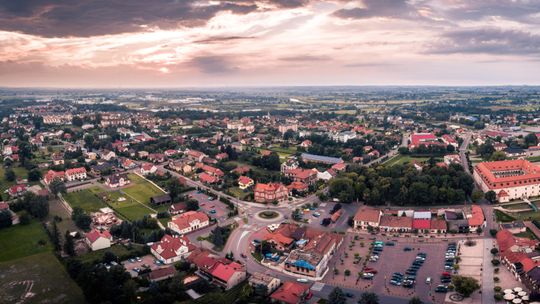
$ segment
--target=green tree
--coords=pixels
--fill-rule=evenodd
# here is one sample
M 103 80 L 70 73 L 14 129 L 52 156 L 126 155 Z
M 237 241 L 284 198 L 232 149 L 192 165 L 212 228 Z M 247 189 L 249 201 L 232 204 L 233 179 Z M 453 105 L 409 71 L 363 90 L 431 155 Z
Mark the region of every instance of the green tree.
M 223 232 L 221 227 L 218 226 L 212 230 L 212 242 L 216 247 L 221 248 L 224 244 L 224 239 Z
M 474 190 L 471 196 L 472 200 L 475 202 L 476 202 L 482 199 L 483 197 L 484 199 L 484 194 L 483 192 L 478 190 Z
M 77 226 L 81 229 L 85 230 L 89 230 L 91 222 L 92 221 L 90 216 L 85 213 L 83 209 L 79 207 L 74 207 L 73 210 L 72 214 L 72 218 Z
M 59 193 L 66 193 L 67 191 L 67 189 L 64 182 L 57 178 L 54 179 L 54 180 L 50 182 L 49 187 L 50 190 L 53 195 L 58 196 Z
M 528 148 L 530 146 L 534 146 L 538 145 L 538 138 L 536 134 L 534 133 L 529 133 L 524 137 L 524 141 Z
M 455 287 L 455 291 L 461 294 L 465 297 L 468 297 L 477 290 L 481 288 L 478 282 L 475 278 L 456 275 L 452 277 L 452 283 Z
M 57 225 L 55 221 L 53 221 L 53 224 L 51 232 L 50 231 L 51 240 L 53 244 L 55 251 L 60 251 L 61 248 L 60 233 L 58 229 Z
M 63 246 L 64 250 L 64 252 L 70 256 L 74 256 L 75 255 L 74 244 L 73 238 L 69 232 L 70 231 L 66 231 L 65 236 L 65 241 Z
M 362 293 L 359 300 L 358 299 L 358 304 L 379 304 L 379 300 L 378 295 L 372 292 L 365 292 L 363 293 Z
M 489 158 L 490 161 L 497 161 L 506 160 L 507 157 L 506 156 L 505 152 L 501 151 L 495 151 Z
M 28 180 L 31 181 L 38 181 L 40 180 L 42 176 L 41 171 L 40 171 L 37 169 L 33 169 L 29 171 L 28 176 Z
M 409 304 L 422 304 L 424 303 L 420 298 L 415 296 L 416 297 L 411 298 L 408 303 Z
M 497 195 L 493 190 L 489 190 L 491 191 L 486 192 L 484 197 L 485 197 L 486 201 L 487 200 L 492 204 L 496 203 L 497 201 Z
M 2 210 L 4 211 L 0 211 L 0 228 L 4 228 L 8 227 L 12 225 L 12 217 L 10 211 L 6 210 Z
M 331 292 L 329 295 L 327 304 L 345 304 L 346 302 L 346 297 L 344 293 L 341 288 L 337 287 L 335 287 Z
M 186 209 L 189 211 L 195 211 L 199 209 L 199 204 L 197 200 L 191 199 L 187 201 L 186 205 Z
M 5 169 L 4 176 L 5 180 L 9 182 L 11 182 L 15 181 L 16 177 L 15 172 L 10 168 L 6 170 Z

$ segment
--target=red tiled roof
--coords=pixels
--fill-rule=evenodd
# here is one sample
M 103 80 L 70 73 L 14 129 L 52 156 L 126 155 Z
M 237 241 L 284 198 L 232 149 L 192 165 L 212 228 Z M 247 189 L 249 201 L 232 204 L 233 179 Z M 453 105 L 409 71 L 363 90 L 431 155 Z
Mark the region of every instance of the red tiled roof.
M 188 238 L 184 236 L 180 237 L 175 237 L 168 235 L 164 235 L 160 242 L 156 242 L 150 247 L 159 254 L 162 258 L 167 259 L 173 258 L 177 256 L 177 252 L 181 247 L 186 246 L 190 252 L 194 247 L 190 242 Z
M 297 282 L 286 281 L 286 282 L 273 293 L 272 292 L 271 298 L 288 304 L 297 304 L 302 300 L 302 296 L 309 290 L 309 286 L 306 284 L 297 283 Z
M 413 219 L 413 221 L 412 225 L 413 229 L 430 229 L 431 227 L 431 220 L 429 219 Z
M 215 277 L 225 282 L 228 282 L 233 275 L 238 272 L 243 272 L 244 270 L 242 265 L 238 263 L 234 262 L 228 264 L 224 264 L 219 262 L 214 265 L 215 266 L 211 269 L 210 273 Z
M 162 268 L 156 269 L 151 272 L 150 271 L 149 278 L 151 280 L 155 280 L 172 276 L 176 273 L 176 268 L 172 265 L 164 268 Z
M 80 167 L 78 168 L 74 168 L 66 170 L 65 173 L 67 175 L 72 175 L 77 174 L 86 173 L 86 169 L 84 167 Z
M 443 230 L 447 229 L 447 224 L 445 220 L 441 219 L 432 219 L 430 223 L 430 229 L 439 230 Z
M 482 209 L 477 205 L 473 205 L 471 206 L 472 210 L 472 215 L 468 220 L 469 226 L 481 226 L 484 222 L 485 219 L 484 216 Z
M 253 182 L 254 181 L 250 178 L 246 176 L 240 176 L 238 180 L 238 183 L 242 185 L 247 185 Z
M 386 227 L 401 228 L 412 228 L 412 218 L 404 216 L 383 215 L 381 218 L 380 222 L 380 226 Z
M 380 210 L 369 207 L 361 207 L 356 213 L 354 217 L 354 221 L 375 222 L 379 223 L 381 211 Z
M 199 177 L 200 181 L 207 183 L 216 183 L 219 179 L 216 177 L 209 174 L 205 172 L 203 172 L 199 174 Z
M 519 182 L 520 187 L 530 184 L 537 184 L 540 179 L 540 167 L 524 159 L 519 159 L 517 160 L 509 160 L 489 162 L 483 162 L 477 165 L 474 169 L 480 176 L 484 180 L 486 185 L 491 189 L 506 187 L 504 184 L 509 183 L 514 186 L 514 182 Z M 506 171 L 508 170 L 521 170 L 525 174 L 500 177 L 496 177 L 493 172 L 500 171 Z
M 106 238 L 111 240 L 112 238 L 112 236 L 107 229 L 102 232 L 96 229 L 93 229 L 93 230 L 86 234 L 86 238 L 91 242 L 89 243 L 93 243 L 101 237 Z
M 190 227 L 190 223 L 196 220 L 200 220 L 198 221 L 203 222 L 209 221 L 209 218 L 205 213 L 201 212 L 193 211 L 189 211 L 173 217 L 171 221 L 174 223 L 182 230 L 186 228 Z

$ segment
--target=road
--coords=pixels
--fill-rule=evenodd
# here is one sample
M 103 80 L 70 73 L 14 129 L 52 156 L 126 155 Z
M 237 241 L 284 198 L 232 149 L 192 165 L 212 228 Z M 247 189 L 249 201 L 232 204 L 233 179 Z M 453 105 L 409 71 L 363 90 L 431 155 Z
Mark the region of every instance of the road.
M 467 173 L 471 174 L 470 170 L 469 169 L 469 163 L 468 163 L 466 154 L 468 150 L 468 146 L 469 146 L 472 135 L 471 131 L 470 133 L 466 133 L 461 146 L 459 148 L 459 153 L 460 159 L 462 166 Z

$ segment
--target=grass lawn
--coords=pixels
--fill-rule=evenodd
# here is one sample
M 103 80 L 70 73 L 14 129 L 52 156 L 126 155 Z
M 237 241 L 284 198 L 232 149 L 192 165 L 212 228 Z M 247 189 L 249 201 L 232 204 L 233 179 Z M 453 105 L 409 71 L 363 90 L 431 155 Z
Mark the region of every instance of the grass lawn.
M 0 263 L 0 287 L 0 303 L 86 303 L 81 289 L 77 285 L 68 275 L 63 266 L 52 253 L 48 252 L 21 258 L 13 261 Z M 22 300 L 25 295 L 30 296 L 29 298 Z
M 69 203 L 72 208 L 79 207 L 88 212 L 95 212 L 102 208 L 107 207 L 107 205 L 94 193 L 88 189 L 84 189 L 79 191 L 67 193 L 63 195 L 64 199 Z
M 131 181 L 131 186 L 128 187 L 121 190 L 122 191 L 140 202 L 149 206 L 150 206 L 150 198 L 154 196 L 163 194 L 165 193 L 144 179 L 134 174 L 129 174 L 129 178 Z
M 4 168 L 3 164 L 0 164 L 0 191 L 3 192 L 12 186 L 16 184 L 16 181 L 10 182 L 5 179 L 5 174 L 6 168 Z M 14 172 L 17 178 L 27 179 L 28 177 L 28 171 L 24 168 L 20 167 L 16 167 L 15 164 L 11 167 Z
M 395 157 L 384 163 L 385 165 L 392 166 L 399 164 L 410 163 L 414 160 L 415 160 L 420 163 L 425 162 L 431 157 L 414 157 L 406 155 L 400 155 Z M 442 161 L 441 159 L 435 158 L 436 162 Z
M 496 218 L 497 222 L 511 222 L 515 220 L 515 218 L 502 212 L 498 210 L 494 210 L 494 211 Z
M 129 220 L 132 221 L 141 219 L 146 215 L 150 214 L 154 212 L 146 207 L 141 205 L 133 205 L 125 207 L 115 208 L 114 208 L 116 212 L 123 216 Z
M 521 232 L 517 234 L 514 235 L 517 237 L 521 237 L 530 239 L 535 240 L 536 240 L 536 237 L 528 227 L 525 232 Z
M 245 191 L 237 187 L 229 187 L 227 191 L 234 197 L 238 198 L 242 200 L 243 200 L 249 195 L 250 191 L 244 192 Z
M 540 162 L 540 156 L 533 156 L 535 157 L 531 157 L 525 158 L 531 162 Z
M 47 234 L 40 222 L 36 221 L 32 221 L 29 225 L 18 225 L 6 228 L 0 230 L 0 262 L 7 261 L 32 255 L 39 253 L 50 251 L 52 250 L 52 246 L 49 241 Z M 45 241 L 45 245 L 40 245 L 37 243 L 41 240 Z
M 102 261 L 104 254 L 108 251 L 113 253 L 121 259 L 124 257 L 131 255 L 143 255 L 144 245 L 132 244 L 132 248 L 130 249 L 123 245 L 119 244 L 116 244 L 108 248 L 96 251 L 92 251 L 85 254 L 76 258 L 84 263 L 87 262 Z
M 533 210 L 530 207 L 527 203 L 518 203 L 520 204 L 516 204 L 504 205 L 502 206 L 503 208 L 511 210 L 525 209 L 529 209 Z
M 108 205 L 116 211 L 120 215 L 131 221 L 141 219 L 145 215 L 153 213 L 157 213 L 152 209 L 147 206 L 149 205 L 139 203 L 130 197 L 121 193 L 120 190 L 116 191 L 107 193 L 106 201 Z M 125 200 L 120 201 L 119 198 L 124 198 Z

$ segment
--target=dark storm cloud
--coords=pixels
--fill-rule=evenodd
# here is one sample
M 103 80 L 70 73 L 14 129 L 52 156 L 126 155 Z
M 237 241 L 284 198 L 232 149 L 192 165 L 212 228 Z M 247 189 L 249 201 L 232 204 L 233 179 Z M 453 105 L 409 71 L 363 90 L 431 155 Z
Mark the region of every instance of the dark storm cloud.
M 203 24 L 220 12 L 227 11 L 237 14 L 247 14 L 258 9 L 257 1 L 222 1 L 216 4 L 201 5 L 201 1 L 187 0 L 45 0 L 0 0 L 0 30 L 20 32 L 48 37 L 78 36 L 82 37 L 140 31 L 142 25 L 155 26 L 162 28 L 173 28 L 179 26 L 190 26 Z M 290 8 L 305 5 L 307 1 L 293 0 L 268 0 L 263 2 L 278 8 Z
M 365 7 L 359 7 L 348 9 L 341 9 L 335 12 L 334 15 L 341 18 L 350 19 L 364 19 L 376 17 L 401 18 L 409 18 L 417 15 L 415 7 L 410 4 L 405 0 L 364 0 L 363 3 Z
M 540 35 L 536 35 L 528 32 L 512 30 L 504 30 L 493 28 L 486 28 L 484 29 L 474 29 L 460 30 L 448 32 L 443 35 L 440 40 L 428 48 L 429 53 L 447 54 L 454 53 L 477 53 L 499 55 L 529 55 L 540 56 Z

